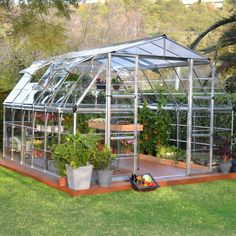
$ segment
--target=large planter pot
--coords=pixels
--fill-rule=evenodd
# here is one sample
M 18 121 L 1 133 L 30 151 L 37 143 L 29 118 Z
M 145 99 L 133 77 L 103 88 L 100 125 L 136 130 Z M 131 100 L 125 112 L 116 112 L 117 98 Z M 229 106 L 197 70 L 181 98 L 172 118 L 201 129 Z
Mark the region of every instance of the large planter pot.
M 66 165 L 68 187 L 72 189 L 77 190 L 89 189 L 90 187 L 92 173 L 93 165 L 91 165 L 80 167 L 77 169 L 75 169 L 71 167 L 68 165 Z
M 232 168 L 233 172 L 236 172 L 236 160 L 232 160 Z
M 231 164 L 232 166 L 231 161 L 226 161 L 228 162 L 221 162 L 220 165 L 220 169 L 221 173 L 226 174 L 228 174 L 230 172 Z
M 113 172 L 113 170 L 97 170 L 98 180 L 99 185 L 103 187 L 106 187 L 110 185 L 111 183 Z

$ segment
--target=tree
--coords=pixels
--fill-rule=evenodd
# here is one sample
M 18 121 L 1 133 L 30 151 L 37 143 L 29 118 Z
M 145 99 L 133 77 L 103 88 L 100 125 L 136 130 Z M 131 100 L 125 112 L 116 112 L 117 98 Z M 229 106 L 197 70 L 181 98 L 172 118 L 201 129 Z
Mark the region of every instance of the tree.
M 69 17 L 70 15 L 70 11 L 67 6 L 67 5 L 64 0 L 20 0 L 16 6 L 16 0 L 0 0 L 0 7 L 5 9 L 7 12 L 11 13 L 11 12 L 15 14 L 16 10 L 24 8 L 30 9 L 33 13 L 43 15 L 48 15 L 49 13 L 50 8 L 54 8 L 58 11 L 55 13 L 59 16 Z
M 236 12 L 234 12 L 231 16 L 227 18 L 223 18 L 222 20 L 218 21 L 212 25 L 199 35 L 194 41 L 194 42 L 191 43 L 190 48 L 195 49 L 196 49 L 197 46 L 204 37 L 209 33 L 218 28 L 228 24 L 236 22 Z
M 218 63 L 218 67 L 217 68 L 218 72 L 223 73 L 223 77 L 228 77 L 225 82 L 225 87 L 228 92 L 236 92 L 236 36 L 236 9 L 233 14 L 227 18 L 223 18 L 222 20 L 218 21 L 203 32 L 198 37 L 191 45 L 194 50 L 201 40 L 209 33 L 218 28 L 223 26 L 227 26 L 225 31 L 221 35 L 216 44 L 210 47 L 208 47 L 202 50 L 205 53 L 210 53 L 215 52 L 215 58 Z

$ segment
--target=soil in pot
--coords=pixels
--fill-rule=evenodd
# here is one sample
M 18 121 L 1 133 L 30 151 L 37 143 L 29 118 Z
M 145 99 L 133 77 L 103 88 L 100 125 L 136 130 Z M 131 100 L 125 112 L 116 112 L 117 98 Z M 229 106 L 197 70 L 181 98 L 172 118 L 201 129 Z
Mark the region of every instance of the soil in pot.
M 111 183 L 113 172 L 113 170 L 98 170 L 97 172 L 98 178 L 98 182 L 101 187 L 106 187 L 110 185 Z
M 120 89 L 120 85 L 113 85 L 113 89 L 115 90 L 119 90 Z

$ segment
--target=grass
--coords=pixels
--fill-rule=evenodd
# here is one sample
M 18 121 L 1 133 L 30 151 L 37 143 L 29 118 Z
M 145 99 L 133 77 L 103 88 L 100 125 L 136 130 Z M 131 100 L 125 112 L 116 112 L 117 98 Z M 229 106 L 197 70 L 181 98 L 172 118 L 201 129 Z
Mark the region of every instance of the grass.
M 25 235 L 58 235 L 90 235 L 168 235 L 208 235 L 236 235 L 236 224 L 235 220 L 236 212 L 236 180 L 219 181 L 192 185 L 185 185 L 159 189 L 154 192 L 142 193 L 131 191 L 107 194 L 89 196 L 85 196 L 72 198 L 61 192 L 57 191 L 29 178 L 21 176 L 4 168 L 0 168 L 0 235 Z

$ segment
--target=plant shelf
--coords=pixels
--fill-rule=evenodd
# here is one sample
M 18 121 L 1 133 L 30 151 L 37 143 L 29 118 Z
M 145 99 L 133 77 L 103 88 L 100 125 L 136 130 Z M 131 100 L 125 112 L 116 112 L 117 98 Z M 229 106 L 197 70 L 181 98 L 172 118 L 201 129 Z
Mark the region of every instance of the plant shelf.
M 125 132 L 134 131 L 135 127 L 134 124 L 129 124 L 115 125 L 111 124 L 111 130 L 114 131 L 123 131 Z M 88 127 L 91 128 L 103 130 L 105 130 L 105 123 L 103 122 L 98 122 L 100 123 L 94 122 L 88 122 Z M 137 131 L 143 131 L 143 125 L 139 124 L 137 126 Z

